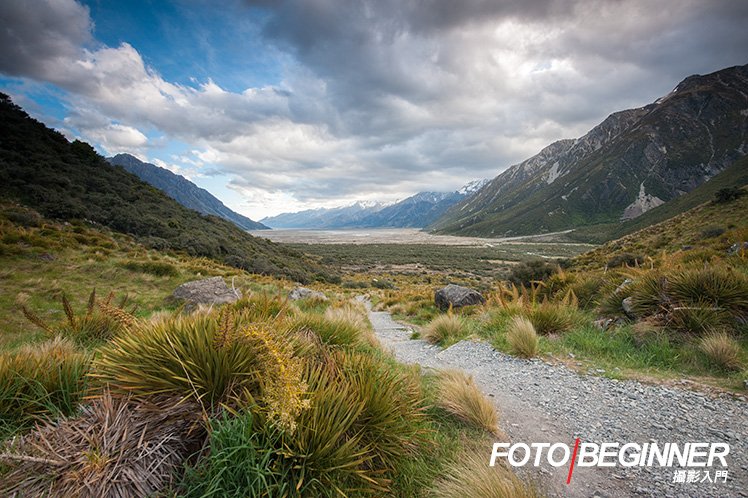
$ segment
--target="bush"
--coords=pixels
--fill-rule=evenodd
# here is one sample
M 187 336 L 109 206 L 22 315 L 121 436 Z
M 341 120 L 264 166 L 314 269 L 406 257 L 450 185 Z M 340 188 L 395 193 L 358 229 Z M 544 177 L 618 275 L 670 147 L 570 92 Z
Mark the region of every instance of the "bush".
M 720 204 L 727 203 L 737 199 L 745 194 L 745 192 L 743 189 L 736 187 L 727 187 L 718 190 L 714 193 L 715 197 L 714 203 Z
M 0 355 L 0 434 L 9 433 L 20 427 L 26 427 L 39 418 L 71 414 L 75 412 L 79 402 L 86 390 L 86 381 L 85 376 L 90 364 L 90 357 L 86 354 L 78 351 L 70 341 L 58 337 L 42 344 L 28 345 L 14 352 L 5 352 Z
M 510 347 L 512 353 L 525 358 L 530 358 L 537 355 L 539 343 L 538 336 L 532 322 L 523 317 L 515 316 L 510 323 L 507 330 L 507 341 Z
M 623 266 L 633 267 L 634 266 L 638 266 L 644 262 L 644 257 L 641 255 L 636 255 L 629 253 L 622 253 L 611 258 L 607 263 L 607 267 L 611 268 L 615 268 Z
M 700 236 L 701 239 L 709 239 L 713 238 L 718 237 L 726 232 L 726 228 L 715 226 L 711 226 L 713 227 L 708 227 L 701 231 Z
M 729 311 L 737 318 L 743 318 L 748 311 L 748 277 L 734 271 L 716 267 L 684 271 L 672 275 L 669 290 L 671 295 L 682 304 L 711 303 L 712 307 L 721 308 Z
M 218 315 L 180 316 L 144 324 L 114 339 L 102 349 L 95 363 L 94 377 L 114 391 L 139 395 L 169 394 L 196 400 L 207 410 L 215 410 L 219 405 L 242 406 L 259 403 L 284 426 L 293 426 L 295 416 L 303 406 L 302 396 L 306 389 L 301 379 L 301 364 L 291 353 L 290 345 L 266 324 L 254 324 L 228 310 Z
M 165 262 L 149 261 L 145 262 L 129 261 L 123 264 L 124 268 L 130 271 L 149 274 L 156 276 L 174 277 L 179 275 L 178 269 L 172 264 Z
M 498 427 L 498 416 L 495 405 L 487 399 L 476 385 L 472 377 L 459 370 L 448 370 L 439 373 L 437 405 L 458 419 L 476 428 L 484 430 L 493 435 L 500 435 L 501 433 Z
M 433 344 L 445 345 L 462 339 L 467 335 L 465 323 L 460 316 L 449 313 L 448 314 L 440 315 L 435 318 L 423 329 L 422 336 L 424 339 Z
M 551 263 L 541 259 L 523 262 L 513 267 L 508 280 L 516 285 L 530 286 L 532 282 L 541 281 L 552 275 L 557 271 L 558 263 Z
M 234 309 L 242 313 L 242 316 L 249 321 L 270 321 L 289 316 L 294 315 L 294 310 L 287 299 L 279 294 L 275 295 L 265 292 L 248 294 L 236 301 L 231 305 Z
M 574 324 L 574 317 L 572 309 L 564 304 L 556 303 L 544 302 L 531 309 L 528 317 L 536 331 L 540 335 L 547 335 L 564 333 L 571 329 Z
M 671 303 L 671 299 L 667 292 L 668 291 L 669 281 L 665 276 L 657 272 L 649 272 L 634 282 L 630 287 L 631 306 L 636 315 L 641 316 L 649 316 L 668 311 Z
M 730 371 L 739 371 L 742 367 L 742 362 L 741 358 L 742 352 L 741 348 L 737 341 L 727 334 L 723 332 L 713 332 L 701 338 L 699 345 L 699 349 L 704 353 L 710 363 L 719 369 Z
M 683 332 L 698 335 L 703 335 L 712 331 L 732 326 L 734 322 L 729 312 L 723 309 L 715 307 L 711 303 L 702 301 L 689 306 L 680 306 L 676 307 L 670 312 L 669 321 L 670 326 Z

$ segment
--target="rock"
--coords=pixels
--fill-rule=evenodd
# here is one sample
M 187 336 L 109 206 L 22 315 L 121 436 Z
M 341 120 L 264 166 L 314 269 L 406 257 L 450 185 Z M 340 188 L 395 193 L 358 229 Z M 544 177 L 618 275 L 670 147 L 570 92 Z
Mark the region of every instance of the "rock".
M 454 308 L 485 303 L 485 298 L 478 292 L 472 289 L 457 285 L 451 284 L 435 292 L 435 303 L 437 307 L 443 310 L 449 309 L 450 306 Z
M 691 245 L 683 245 L 681 248 L 682 251 L 688 251 L 693 249 L 693 246 Z
M 307 288 L 303 287 L 297 287 L 290 292 L 288 296 L 290 300 L 294 301 L 302 299 L 318 299 L 324 301 L 328 300 L 324 293 Z
M 635 282 L 631 279 L 627 278 L 618 286 L 614 292 L 616 295 L 622 292 L 623 291 L 632 284 Z
M 742 244 L 740 243 L 734 243 L 728 250 L 728 254 L 733 255 L 738 254 L 738 253 L 741 249 L 747 251 L 748 251 L 748 242 L 742 242 Z
M 601 330 L 605 331 L 606 330 L 613 324 L 613 320 L 609 318 L 601 318 L 593 322 L 595 326 Z
M 241 293 L 237 290 L 228 287 L 222 277 L 214 277 L 205 279 L 187 282 L 176 288 L 171 297 L 176 300 L 185 301 L 188 310 L 199 304 L 221 304 L 234 302 L 241 297 Z
M 628 318 L 632 319 L 636 319 L 636 315 L 634 312 L 632 304 L 632 299 L 631 297 L 627 297 L 622 301 L 621 305 L 624 312 Z
M 43 260 L 44 261 L 48 261 L 50 262 L 55 260 L 56 259 L 54 255 L 45 252 L 40 255 L 39 254 L 39 259 Z

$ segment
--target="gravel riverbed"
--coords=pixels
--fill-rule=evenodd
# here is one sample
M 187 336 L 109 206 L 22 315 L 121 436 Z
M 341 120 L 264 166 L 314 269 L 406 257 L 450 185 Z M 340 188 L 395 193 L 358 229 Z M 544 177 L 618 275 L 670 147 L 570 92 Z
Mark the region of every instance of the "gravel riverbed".
M 578 436 L 583 442 L 654 443 L 684 443 L 688 442 L 729 443 L 727 482 L 702 482 L 706 469 L 698 469 L 698 482 L 673 482 L 678 467 L 576 467 L 570 486 L 566 484 L 568 465 L 560 467 L 542 466 L 534 471 L 551 495 L 581 497 L 653 496 L 663 497 L 748 497 L 748 419 L 746 398 L 722 394 L 713 395 L 682 389 L 576 373 L 563 365 L 552 365 L 538 359 L 524 360 L 496 351 L 486 342 L 462 341 L 444 350 L 421 340 L 411 340 L 412 329 L 394 321 L 388 313 L 369 311 L 369 318 L 383 346 L 392 351 L 399 361 L 436 369 L 451 368 L 461 369 L 472 375 L 485 394 L 496 403 L 501 415 L 502 427 L 512 442 L 564 442 L 571 446 Z M 710 469 L 711 480 L 721 467 Z M 491 448 L 486 447 L 486 462 L 490 458 Z

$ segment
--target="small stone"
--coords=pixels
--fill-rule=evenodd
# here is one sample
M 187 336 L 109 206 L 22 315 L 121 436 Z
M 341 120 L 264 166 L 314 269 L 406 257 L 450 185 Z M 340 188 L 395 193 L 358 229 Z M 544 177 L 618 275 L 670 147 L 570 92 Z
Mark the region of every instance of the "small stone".
M 628 298 L 623 299 L 621 305 L 623 310 L 627 317 L 631 319 L 635 319 L 636 318 L 636 314 L 634 312 L 632 302 L 632 298 L 630 297 L 626 297 Z
M 289 293 L 289 299 L 293 301 L 304 299 L 318 299 L 324 301 L 328 300 L 324 293 L 317 291 L 304 287 L 297 287 Z

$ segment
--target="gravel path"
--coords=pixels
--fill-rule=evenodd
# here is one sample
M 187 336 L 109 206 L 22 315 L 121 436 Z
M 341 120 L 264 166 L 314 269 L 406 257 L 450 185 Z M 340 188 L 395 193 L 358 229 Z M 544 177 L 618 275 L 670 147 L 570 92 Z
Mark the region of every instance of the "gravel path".
M 563 366 L 548 364 L 540 360 L 523 360 L 498 352 L 484 342 L 462 341 L 444 350 L 420 340 L 410 340 L 412 329 L 394 321 L 387 312 L 369 311 L 369 317 L 376 333 L 385 348 L 391 350 L 400 361 L 437 369 L 456 368 L 470 373 L 487 396 L 494 400 L 501 414 L 502 426 L 512 442 L 564 442 L 573 447 L 573 440 L 578 437 L 584 442 L 684 443 L 688 442 L 729 443 L 728 481 L 713 484 L 697 482 L 673 483 L 675 468 L 643 467 L 575 468 L 571 485 L 565 485 L 569 464 L 556 468 L 546 465 L 539 472 L 551 495 L 578 497 L 660 496 L 671 497 L 748 497 L 748 425 L 747 400 L 723 394 L 712 396 L 687 390 L 579 374 Z M 491 448 L 486 448 L 486 459 L 490 458 Z M 698 481 L 705 476 L 702 468 Z

